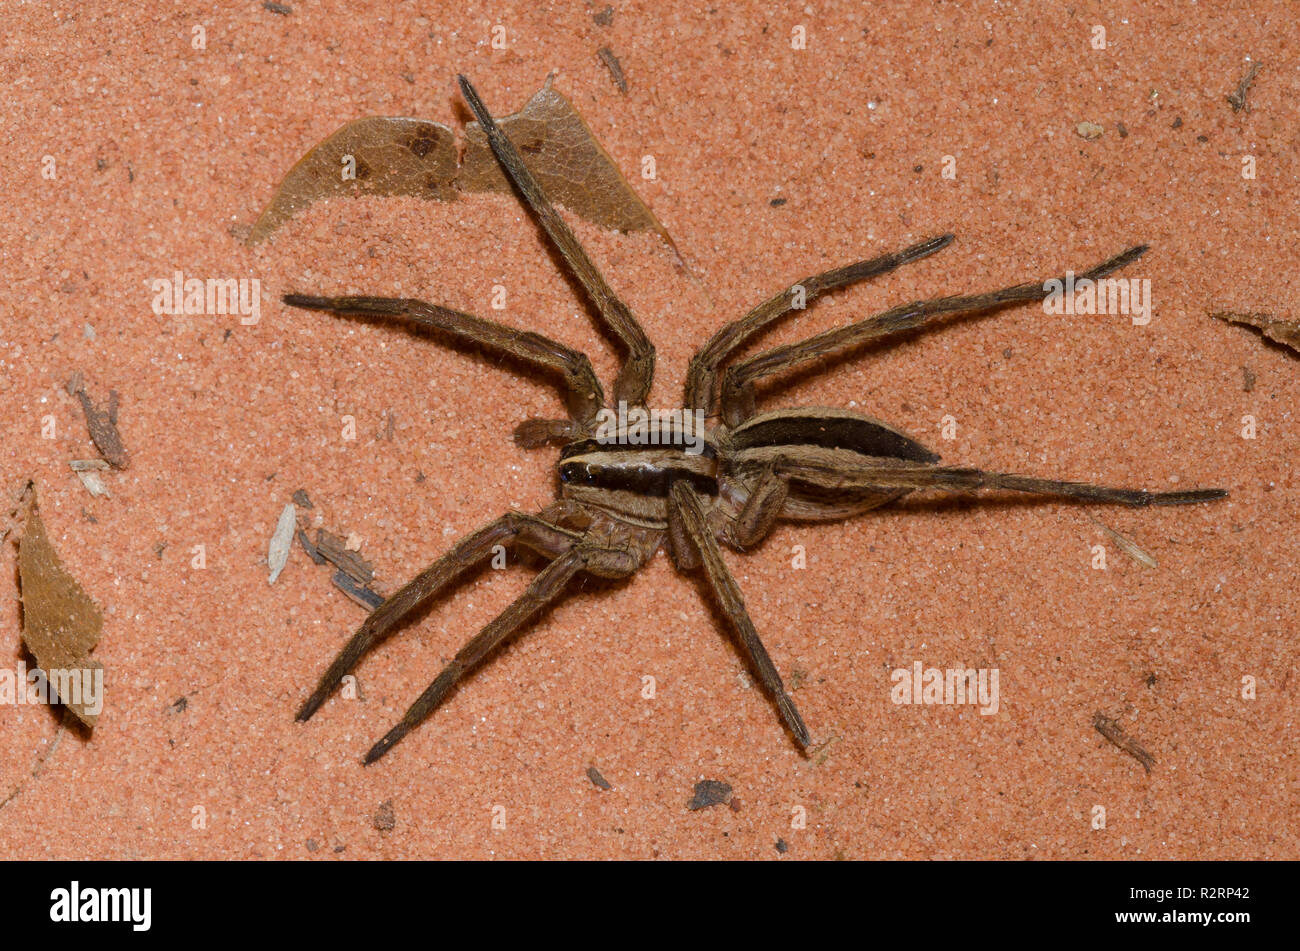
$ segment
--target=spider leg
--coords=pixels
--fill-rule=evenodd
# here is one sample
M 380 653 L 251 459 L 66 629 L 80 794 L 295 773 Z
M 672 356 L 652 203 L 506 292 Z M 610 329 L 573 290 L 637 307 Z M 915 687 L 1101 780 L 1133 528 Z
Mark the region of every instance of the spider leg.
M 971 314 L 1025 302 L 1042 300 L 1050 295 L 1043 281 L 1026 283 L 983 294 L 946 297 L 904 304 L 846 326 L 832 329 L 799 342 L 770 349 L 728 368 L 723 378 L 721 399 L 724 419 L 729 426 L 737 425 L 753 413 L 755 398 L 754 383 L 761 378 L 808 363 L 828 354 L 849 350 L 875 338 L 928 325 L 938 318 L 954 314 Z M 1080 275 L 1076 279 L 1097 280 L 1131 263 L 1145 253 L 1147 246 L 1141 245 L 1129 249 Z
M 460 342 L 477 345 L 496 355 L 512 357 L 533 368 L 559 373 L 563 379 L 562 389 L 571 418 L 581 429 L 594 418 L 603 405 L 604 400 L 602 388 L 586 355 L 539 334 L 520 330 L 465 313 L 414 299 L 371 297 L 324 297 L 287 293 L 282 298 L 287 305 L 306 309 L 330 312 L 340 316 L 380 316 L 394 318 L 409 326 L 440 330 Z
M 567 223 L 556 211 L 539 183 L 524 163 L 515 146 L 500 129 L 467 78 L 459 74 L 458 79 L 464 98 L 486 134 L 490 146 L 506 175 L 513 183 L 559 252 L 597 310 L 607 330 L 615 335 L 628 352 L 614 384 L 614 398 L 631 406 L 643 406 L 654 376 L 655 350 L 630 309 L 612 290 Z
M 743 317 L 722 327 L 710 339 L 691 359 L 686 387 L 685 404 L 688 408 L 702 410 L 709 416 L 716 415 L 718 404 L 718 376 L 721 366 L 758 335 L 791 312 L 804 307 L 823 294 L 874 277 L 930 255 L 948 246 L 954 239 L 953 234 L 943 234 L 894 253 L 890 253 L 805 278 L 756 307 Z
M 748 499 L 729 527 L 729 541 L 738 551 L 744 551 L 756 545 L 769 534 L 779 517 L 789 494 L 787 479 L 770 468 L 765 469 L 751 490 Z
M 488 559 L 497 545 L 525 544 L 541 553 L 552 556 L 561 554 L 573 546 L 581 536 L 535 516 L 512 512 L 497 519 L 465 537 L 450 550 L 387 599 L 369 615 L 322 676 L 315 690 L 299 710 L 296 719 L 305 722 L 315 713 L 331 693 L 375 643 L 386 636 L 414 610 L 438 595 L 463 571 Z
M 542 609 L 557 600 L 570 580 L 581 570 L 605 577 L 626 577 L 638 569 L 643 560 L 621 548 L 602 546 L 587 542 L 579 542 L 560 554 L 534 578 L 525 592 L 464 645 L 391 730 L 371 748 L 364 758 L 366 766 L 379 759 L 401 739 L 433 713 L 462 678 L 482 664 L 489 655 Z
M 1201 489 L 1166 492 L 1153 492 L 1142 489 L 1120 488 L 1010 474 L 990 472 L 972 468 L 921 465 L 855 466 L 817 466 L 782 459 L 776 466 L 778 473 L 831 488 L 894 488 L 917 489 L 933 488 L 972 492 L 983 489 L 1004 490 L 1132 506 L 1196 504 L 1224 498 L 1229 493 L 1222 489 Z
M 747 611 L 740 589 L 727 568 L 708 524 L 698 492 L 683 481 L 674 481 L 670 491 L 671 508 L 675 509 L 682 528 L 696 551 L 715 596 L 735 629 L 742 652 L 776 706 L 782 720 L 801 747 L 807 748 L 812 741 L 793 701 L 786 692 L 781 677 L 760 639 Z

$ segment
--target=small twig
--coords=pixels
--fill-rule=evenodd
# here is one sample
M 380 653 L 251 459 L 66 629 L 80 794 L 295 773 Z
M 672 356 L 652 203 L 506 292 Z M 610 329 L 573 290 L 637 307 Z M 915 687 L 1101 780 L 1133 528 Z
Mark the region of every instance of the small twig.
M 1117 720 L 1108 717 L 1098 710 L 1094 715 L 1093 725 L 1098 732 L 1109 741 L 1123 751 L 1138 760 L 1149 775 L 1155 763 L 1154 758 L 1141 746 L 1124 732 Z
M 628 85 L 619 60 L 609 47 L 601 46 L 596 53 L 610 73 L 614 83 L 622 94 L 628 94 Z
M 19 796 L 26 787 L 28 779 L 37 779 L 43 771 L 45 764 L 56 751 L 65 732 L 69 718 L 74 715 L 66 707 L 56 729 L 56 733 L 45 750 L 38 754 L 27 779 L 20 781 L 3 801 L 0 801 L 0 810 L 2 810 Z
M 1228 94 L 1225 98 L 1235 114 L 1247 108 L 1247 96 L 1255 78 L 1261 68 L 1262 64 L 1254 61 L 1239 83 L 1235 92 Z

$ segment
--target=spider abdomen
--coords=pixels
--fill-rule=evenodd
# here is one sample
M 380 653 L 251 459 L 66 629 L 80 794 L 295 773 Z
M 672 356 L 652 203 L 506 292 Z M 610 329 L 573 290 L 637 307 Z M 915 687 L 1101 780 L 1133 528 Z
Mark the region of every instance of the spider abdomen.
M 746 488 L 753 487 L 766 471 L 775 471 L 785 479 L 789 491 L 779 517 L 791 520 L 837 520 L 886 504 L 908 493 L 907 489 L 854 485 L 842 475 L 865 466 L 936 464 L 940 457 L 914 439 L 882 421 L 847 410 L 832 408 L 795 408 L 756 415 L 730 432 L 724 459 L 725 476 Z

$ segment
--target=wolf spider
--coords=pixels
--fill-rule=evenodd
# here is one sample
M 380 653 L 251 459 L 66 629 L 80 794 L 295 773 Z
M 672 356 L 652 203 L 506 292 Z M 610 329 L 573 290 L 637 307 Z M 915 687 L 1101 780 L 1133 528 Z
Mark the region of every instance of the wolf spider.
M 781 720 L 803 750 L 811 744 L 809 733 L 750 618 L 743 597 L 721 554 L 721 544 L 744 553 L 762 542 L 778 521 L 837 521 L 892 502 L 917 489 L 1002 490 L 1137 506 L 1194 503 L 1223 498 L 1223 489 L 1150 492 L 940 465 L 938 455 L 885 422 L 845 410 L 817 408 L 756 412 L 755 385 L 762 378 L 856 348 L 870 339 L 929 326 L 945 316 L 983 312 L 1045 298 L 1044 281 L 1030 282 L 987 293 L 908 303 L 844 326 L 734 362 L 738 350 L 804 303 L 933 254 L 954 241 L 948 233 L 891 253 L 807 278 L 720 329 L 690 361 L 681 425 L 667 428 L 666 444 L 644 446 L 625 426 L 599 437 L 598 416 L 606 404 L 601 386 L 586 355 L 540 335 L 414 299 L 284 295 L 285 304 L 347 316 L 380 316 L 438 332 L 558 378 L 569 416 L 564 420 L 526 419 L 515 431 L 515 442 L 526 448 L 563 445 L 558 467 L 560 498 L 537 514 L 509 512 L 472 533 L 378 606 L 337 656 L 296 716 L 306 721 L 374 644 L 442 592 L 463 571 L 486 561 L 498 545 L 522 546 L 549 561 L 520 597 L 466 643 L 393 728 L 363 758 L 371 764 L 436 710 L 458 683 L 544 608 L 556 602 L 578 573 L 619 580 L 635 574 L 664 544 L 679 571 L 703 568 L 705 580 L 736 634 L 739 649 L 776 707 Z M 464 76 L 459 86 L 501 166 L 585 292 L 604 326 L 626 351 L 613 388 L 615 402 L 643 410 L 654 370 L 654 348 L 628 307 L 614 293 Z M 1147 247 L 1137 245 L 1084 273 L 1094 281 L 1140 258 Z M 695 411 L 714 421 L 703 433 L 694 432 Z

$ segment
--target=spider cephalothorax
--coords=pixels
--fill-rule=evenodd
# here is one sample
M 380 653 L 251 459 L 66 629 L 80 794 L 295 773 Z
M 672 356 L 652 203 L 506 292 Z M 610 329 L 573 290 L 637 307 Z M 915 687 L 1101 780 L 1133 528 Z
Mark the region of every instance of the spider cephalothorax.
M 802 748 L 810 745 L 810 735 L 750 620 L 740 591 L 721 556 L 721 545 L 743 552 L 760 543 L 778 521 L 842 520 L 927 487 L 962 492 L 997 489 L 1139 506 L 1203 502 L 1227 496 L 1219 489 L 1160 493 L 941 466 L 939 456 L 889 424 L 844 409 L 810 408 L 755 412 L 755 382 L 764 377 L 847 351 L 870 339 L 929 325 L 940 318 L 1044 299 L 1050 292 L 1042 280 L 979 295 L 946 297 L 908 304 L 739 361 L 733 356 L 775 322 L 824 293 L 889 271 L 946 247 L 954 238 L 946 233 L 906 249 L 804 279 L 718 331 L 691 360 L 683 408 L 656 416 L 644 408 L 654 372 L 654 348 L 630 311 L 613 292 L 463 75 L 459 80 L 464 97 L 486 133 L 494 154 L 586 293 L 604 325 L 627 351 L 613 388 L 615 415 L 586 356 L 549 338 L 413 299 L 285 295 L 287 304 L 346 315 L 381 315 L 435 330 L 559 377 L 569 418 L 525 421 L 514 433 L 520 446 L 563 445 L 558 466 L 561 497 L 537 515 L 509 512 L 468 536 L 380 605 L 364 622 L 299 711 L 298 720 L 308 720 L 367 651 L 414 611 L 444 591 L 462 571 L 488 561 L 497 545 L 521 545 L 549 561 L 523 594 L 463 647 L 390 732 L 365 755 L 370 764 L 438 708 L 454 686 L 545 606 L 559 599 L 570 579 L 582 572 L 606 578 L 628 578 L 665 545 L 679 570 L 702 568 L 710 589 L 736 632 L 738 647 L 777 707 L 783 722 Z M 1147 249 L 1138 245 L 1080 275 L 1095 281 L 1139 258 Z

